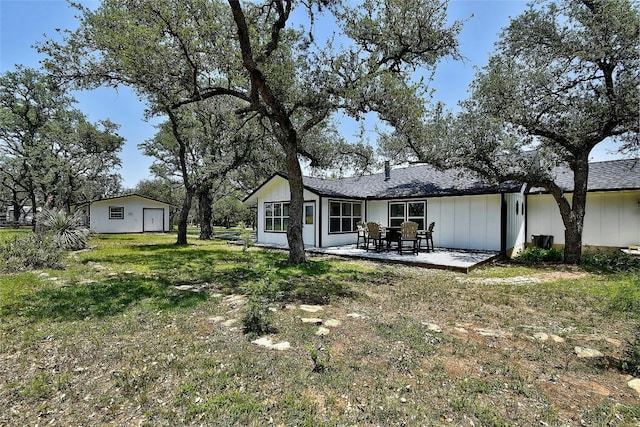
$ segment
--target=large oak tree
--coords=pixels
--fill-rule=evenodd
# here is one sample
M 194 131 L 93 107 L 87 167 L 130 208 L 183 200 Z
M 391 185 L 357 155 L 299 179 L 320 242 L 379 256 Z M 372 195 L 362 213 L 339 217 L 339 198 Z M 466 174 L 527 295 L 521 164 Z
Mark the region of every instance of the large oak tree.
M 109 195 L 120 186 L 120 177 L 114 171 L 120 164 L 118 154 L 124 141 L 117 133 L 117 126 L 108 120 L 92 124 L 74 105 L 74 100 L 48 76 L 37 70 L 21 67 L 0 76 L 0 182 L 10 197 L 6 201 L 14 206 L 15 221 L 27 200 L 33 212 L 39 206 L 46 203 L 70 210 L 72 205 L 88 201 L 97 197 Z
M 150 112 L 171 116 L 185 106 L 216 96 L 232 97 L 242 104 L 233 114 L 259 114 L 277 142 L 287 170 L 291 192 L 289 226 L 287 233 L 291 263 L 305 262 L 302 234 L 303 193 L 301 158 L 307 158 L 313 167 L 321 163 L 319 154 L 328 152 L 311 133 L 340 110 L 355 117 L 374 110 L 384 121 L 389 112 L 420 99 L 422 86 L 411 81 L 418 67 L 432 68 L 443 55 L 457 56 L 457 33 L 461 24 L 446 26 L 446 4 L 436 0 L 401 0 L 346 2 L 338 0 L 274 0 L 250 2 L 211 0 L 104 0 L 94 12 L 83 8 L 80 29 L 67 35 L 63 45 L 50 41 L 40 47 L 50 55 L 48 66 L 56 76 L 73 81 L 84 87 L 129 85 L 148 103 Z M 321 19 L 336 29 L 333 34 L 320 34 L 313 25 Z M 357 151 L 337 143 L 337 150 L 346 158 Z M 353 160 L 366 162 L 367 156 L 354 155 Z M 305 29 L 295 28 L 303 20 Z M 334 145 L 335 141 L 323 141 L 324 145 Z
M 424 120 L 410 131 L 387 140 L 386 148 L 446 167 L 462 166 L 488 179 L 500 182 L 513 180 L 544 188 L 553 196 L 558 206 L 565 228 L 565 263 L 578 263 L 581 257 L 583 222 L 585 211 L 590 152 L 603 141 L 618 142 L 621 151 L 638 149 L 640 86 L 640 14 L 629 0 L 567 0 L 558 2 L 542 1 L 532 4 L 526 12 L 512 21 L 502 34 L 495 53 L 473 82 L 471 98 L 463 104 L 464 110 L 456 117 L 443 112 Z M 557 182 L 552 169 L 559 164 L 568 165 L 573 172 L 573 188 L 569 196 Z

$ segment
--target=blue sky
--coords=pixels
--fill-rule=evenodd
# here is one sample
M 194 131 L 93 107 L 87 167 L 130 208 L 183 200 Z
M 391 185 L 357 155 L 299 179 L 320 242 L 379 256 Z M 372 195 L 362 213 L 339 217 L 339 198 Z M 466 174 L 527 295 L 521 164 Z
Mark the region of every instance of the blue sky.
M 463 61 L 446 60 L 439 65 L 432 86 L 435 90 L 434 101 L 441 101 L 454 110 L 458 102 L 468 97 L 468 86 L 475 76 L 476 68 L 485 65 L 502 28 L 508 24 L 509 18 L 519 15 L 526 7 L 526 1 L 516 0 L 452 0 L 449 5 L 448 14 L 450 20 L 461 19 L 466 21 L 459 39 L 461 53 L 467 59 Z M 78 23 L 74 17 L 75 11 L 63 0 L 0 0 L 0 73 L 13 70 L 16 64 L 37 68 L 42 57 L 33 48 L 34 43 L 45 40 L 44 34 L 54 38 L 56 28 L 76 29 Z M 97 90 L 75 93 L 75 97 L 78 101 L 77 107 L 93 121 L 107 118 L 120 125 L 119 134 L 127 140 L 121 156 L 122 166 L 120 172 L 125 188 L 132 188 L 140 179 L 150 178 L 149 167 L 153 161 L 139 152 L 137 145 L 155 134 L 154 124 L 159 122 L 148 123 L 143 120 L 144 106 L 129 89 L 124 88 L 118 91 L 105 88 Z M 609 147 L 602 145 L 592 152 L 592 160 L 604 160 L 617 157 L 607 153 Z M 346 139 L 351 139 L 349 123 L 341 128 Z M 82 1 L 89 6 L 97 5 L 98 1 Z

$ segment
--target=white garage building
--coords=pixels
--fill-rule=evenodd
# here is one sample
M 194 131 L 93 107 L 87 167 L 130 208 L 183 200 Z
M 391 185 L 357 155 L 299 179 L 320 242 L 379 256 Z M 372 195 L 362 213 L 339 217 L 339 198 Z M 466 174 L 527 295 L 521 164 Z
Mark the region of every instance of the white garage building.
M 170 225 L 170 204 L 135 194 L 97 200 L 90 203 L 89 207 L 90 225 L 91 230 L 98 233 L 131 233 L 154 232 L 164 232 L 169 231 Z

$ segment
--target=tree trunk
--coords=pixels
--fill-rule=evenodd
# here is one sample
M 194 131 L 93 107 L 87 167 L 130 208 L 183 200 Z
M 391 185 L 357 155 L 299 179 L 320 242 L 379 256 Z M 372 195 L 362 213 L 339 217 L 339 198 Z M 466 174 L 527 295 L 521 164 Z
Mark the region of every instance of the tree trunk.
M 30 193 L 31 205 L 31 216 L 32 214 L 31 225 L 32 229 L 35 233 L 37 231 L 36 227 L 36 223 L 37 211 L 36 212 L 37 206 L 37 201 L 36 197 L 35 192 L 31 191 Z
M 306 257 L 304 249 L 304 244 L 302 236 L 303 214 L 303 191 L 302 172 L 295 147 L 289 147 L 286 154 L 288 174 L 290 190 L 290 198 L 289 221 L 287 232 L 287 237 L 289 248 L 289 262 L 293 264 L 301 264 L 306 262 Z
M 569 264 L 579 264 L 581 260 L 582 242 L 582 237 L 586 204 L 587 187 L 589 168 L 588 154 L 577 156 L 574 161 L 570 166 L 573 171 L 574 177 L 574 189 L 571 202 L 569 202 L 564 193 L 559 187 L 553 186 L 550 191 L 558 205 L 565 230 L 564 263 Z
M 589 172 L 588 153 L 585 149 L 586 154 L 577 157 L 572 167 L 574 175 L 574 189 L 573 193 L 571 214 L 569 222 L 565 221 L 565 239 L 564 262 L 568 264 L 579 264 L 581 260 L 582 242 L 582 238 L 584 223 L 584 219 L 586 208 L 586 201 L 588 177 Z
M 207 188 L 207 190 L 199 192 L 198 197 L 199 204 L 200 226 L 200 233 L 199 240 L 210 240 L 213 238 L 212 217 L 212 202 L 210 193 Z
M 263 109 L 260 105 L 260 97 L 267 107 L 267 116 L 273 125 L 274 132 L 286 155 L 287 170 L 291 196 L 290 201 L 289 222 L 287 230 L 287 237 L 289 248 L 289 262 L 295 264 L 301 264 L 306 262 L 302 236 L 303 198 L 302 172 L 298 158 L 298 138 L 296 130 L 284 105 L 269 85 L 253 56 L 250 33 L 240 2 L 233 0 L 228 0 L 237 27 L 238 39 L 242 54 L 243 66 L 249 73 L 251 81 L 251 103 L 254 108 Z M 288 14 L 283 8 L 277 18 L 278 22 L 273 26 L 274 30 L 279 31 L 284 28 Z
M 185 195 L 179 217 L 177 238 L 176 245 L 187 245 L 187 229 L 188 217 L 191 206 L 193 196 L 193 192 L 191 189 L 187 188 L 185 192 Z

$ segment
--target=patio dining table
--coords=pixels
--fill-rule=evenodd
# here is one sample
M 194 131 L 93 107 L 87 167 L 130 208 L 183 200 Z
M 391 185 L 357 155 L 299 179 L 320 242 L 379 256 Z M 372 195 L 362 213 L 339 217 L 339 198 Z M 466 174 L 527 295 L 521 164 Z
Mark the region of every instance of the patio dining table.
M 393 242 L 397 244 L 400 236 L 401 227 L 394 227 L 388 226 L 382 228 L 384 235 L 384 239 L 386 242 L 386 250 L 389 251 Z

